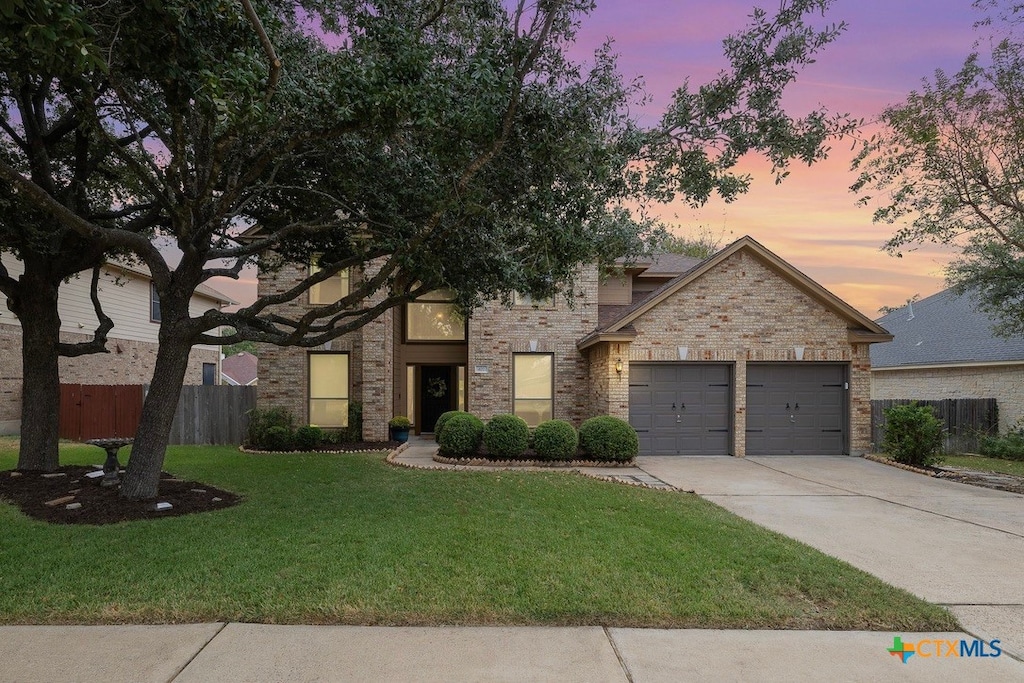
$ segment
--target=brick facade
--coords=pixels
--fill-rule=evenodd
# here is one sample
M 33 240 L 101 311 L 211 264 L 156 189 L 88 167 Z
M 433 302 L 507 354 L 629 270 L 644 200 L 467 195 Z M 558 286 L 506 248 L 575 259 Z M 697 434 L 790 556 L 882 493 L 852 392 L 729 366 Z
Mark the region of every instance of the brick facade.
M 996 398 L 998 402 L 1000 433 L 1024 426 L 1024 363 L 987 366 L 958 366 L 923 368 L 877 369 L 871 373 L 871 399 L 903 399 L 936 400 L 951 398 Z
M 596 266 L 581 270 L 572 307 L 560 296 L 554 303 L 535 306 L 490 304 L 474 311 L 468 323 L 467 343 L 450 346 L 450 351 L 404 343 L 402 335 L 403 310 L 392 310 L 358 331 L 334 342 L 331 350 L 351 352 L 352 397 L 364 401 L 364 438 L 375 440 L 387 438 L 387 419 L 408 412 L 407 368 L 420 364 L 465 365 L 467 409 L 484 420 L 513 410 L 513 359 L 515 353 L 551 353 L 554 360 L 554 417 L 578 424 L 592 415 L 605 414 L 629 418 L 629 362 L 681 361 L 679 347 L 686 347 L 686 361 L 728 363 L 734 369 L 733 450 L 737 456 L 745 453 L 747 362 L 798 362 L 796 347 L 802 347 L 802 363 L 841 363 L 848 369 L 849 449 L 853 454 L 866 451 L 870 440 L 870 360 L 867 342 L 850 342 L 850 330 L 873 324 L 824 294 L 809 294 L 813 286 L 799 283 L 803 276 L 772 265 L 754 248 L 735 251 L 632 322 L 635 338 L 620 333 L 618 341 L 602 341 L 580 351 L 576 344 L 598 327 L 598 282 Z M 307 350 L 267 348 L 262 351 L 259 392 L 260 407 L 277 405 L 290 409 L 301 423 L 308 414 Z M 283 290 L 303 274 L 286 270 L 270 278 L 260 278 L 260 294 Z M 304 301 L 284 307 L 294 313 L 306 309 Z
M 581 272 L 576 282 L 575 297 L 571 306 L 562 296 L 556 296 L 553 303 L 536 306 L 520 305 L 507 308 L 497 301 L 474 311 L 469 323 L 468 410 L 484 420 L 513 410 L 513 354 L 533 352 L 553 354 L 554 388 L 553 417 L 578 424 L 594 413 L 588 395 L 589 378 L 586 359 L 576 347 L 576 342 L 597 327 L 597 296 L 598 280 L 596 267 L 587 267 Z M 487 372 L 476 372 L 486 367 Z
M 308 398 L 309 376 L 308 353 L 315 351 L 326 351 L 349 354 L 350 400 L 363 400 L 363 379 L 362 332 L 356 331 L 325 344 L 309 349 L 277 346 L 268 344 L 259 344 L 260 370 L 257 394 L 258 406 L 262 409 L 280 407 L 290 412 L 298 424 L 310 423 Z M 306 276 L 305 269 L 290 265 L 275 273 L 260 275 L 258 282 L 258 297 L 282 293 Z M 273 309 L 284 316 L 297 317 L 309 310 L 308 296 L 301 296 L 294 300 Z
M 66 384 L 121 385 L 148 384 L 156 367 L 157 343 L 111 338 L 107 345 L 109 353 L 90 354 L 73 358 L 61 358 L 59 362 L 60 382 Z M 17 433 L 20 427 L 22 374 L 21 333 L 19 326 L 0 324 L 0 433 Z M 219 349 L 196 347 L 191 352 L 184 384 L 203 384 L 203 363 L 219 363 Z M 90 340 L 91 335 L 62 332 L 60 336 L 63 342 L 72 343 Z
M 797 361 L 795 347 L 804 347 L 802 362 L 849 363 L 850 449 L 853 454 L 868 450 L 870 439 L 870 360 L 867 344 L 849 342 L 846 320 L 789 282 L 752 253 L 739 251 L 634 321 L 636 339 L 628 345 L 628 362 L 679 361 L 681 347 L 686 347 L 686 361 L 728 363 L 733 366 L 734 454 L 745 455 L 746 403 L 746 362 Z M 607 391 L 605 385 L 628 387 L 628 363 L 619 382 L 598 370 L 592 370 L 591 394 L 597 398 Z

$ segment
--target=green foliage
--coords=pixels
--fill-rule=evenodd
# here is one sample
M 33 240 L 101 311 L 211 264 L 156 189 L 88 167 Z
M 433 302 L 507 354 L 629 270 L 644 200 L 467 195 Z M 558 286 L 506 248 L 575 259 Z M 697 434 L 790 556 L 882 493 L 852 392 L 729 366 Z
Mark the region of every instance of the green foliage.
M 636 432 L 626 421 L 610 416 L 598 416 L 584 421 L 579 430 L 579 443 L 587 456 L 598 460 L 627 461 L 637 456 L 639 452 L 639 442 Z
M 259 356 L 258 349 L 258 345 L 254 341 L 245 340 L 235 343 L 221 346 L 221 352 L 226 356 L 231 356 L 243 352 L 249 353 L 255 356 Z M 222 336 L 229 336 L 237 333 L 236 329 L 228 327 L 222 331 Z
M 943 424 L 935 415 L 931 406 L 919 406 L 914 402 L 885 409 L 885 422 L 882 448 L 892 459 L 904 464 L 916 466 L 926 466 L 934 463 L 938 452 L 943 443 Z
M 440 453 L 450 457 L 468 457 L 476 454 L 479 449 L 483 439 L 484 425 L 480 419 L 469 413 L 462 412 L 450 417 L 447 421 L 438 439 Z
M 448 411 L 441 414 L 434 425 L 434 434 L 435 442 L 439 441 L 439 437 L 443 427 L 451 417 L 464 411 Z
M 511 414 L 495 415 L 485 426 L 483 434 L 483 442 L 489 454 L 498 458 L 518 458 L 525 452 L 529 445 L 530 439 L 530 430 L 524 419 Z
M 412 422 L 408 417 L 399 415 L 400 416 L 395 416 L 389 420 L 389 428 L 407 430 L 412 426 Z
M 865 142 L 853 166 L 860 174 L 852 189 L 861 194 L 861 202 L 875 207 L 874 220 L 900 226 L 886 244 L 887 251 L 900 257 L 905 248 L 924 243 L 950 245 L 961 253 L 947 268 L 947 279 L 958 293 L 971 292 L 996 324 L 995 333 L 1008 337 L 1024 335 L 1024 205 L 1019 198 L 1020 179 L 1024 173 L 1024 129 L 1021 125 L 1020 103 L 1024 100 L 1024 6 L 1016 2 L 1008 11 L 977 24 L 985 33 L 976 44 L 990 49 L 970 54 L 956 74 L 938 70 L 903 102 L 883 110 L 880 119 L 885 127 L 882 133 Z
M 546 460 L 569 460 L 576 457 L 579 444 L 579 435 L 571 423 L 561 420 L 549 420 L 539 424 L 533 432 L 533 447 L 537 454 L 538 458 Z
M 275 407 L 267 409 L 254 408 L 247 413 L 249 420 L 247 431 L 247 445 L 262 448 L 265 444 L 267 431 L 274 427 L 282 427 L 290 433 L 293 428 L 294 420 L 291 412 L 279 407 Z
M 313 425 L 306 425 L 295 430 L 294 437 L 294 444 L 296 449 L 302 451 L 311 451 L 321 447 L 325 440 L 325 435 L 323 430 L 317 426 Z
M 979 447 L 980 453 L 986 456 L 1008 460 L 1024 461 L 1024 434 L 1020 431 L 1012 431 L 1000 436 L 988 436 L 982 437 Z
M 270 427 L 265 431 L 261 445 L 261 450 L 276 451 L 291 451 L 295 445 L 293 432 L 287 427 L 275 425 Z
M 654 250 L 693 257 L 700 259 L 706 259 L 718 252 L 721 247 L 723 234 L 715 236 L 708 228 L 702 227 L 695 238 L 671 234 L 667 235 L 655 245 Z

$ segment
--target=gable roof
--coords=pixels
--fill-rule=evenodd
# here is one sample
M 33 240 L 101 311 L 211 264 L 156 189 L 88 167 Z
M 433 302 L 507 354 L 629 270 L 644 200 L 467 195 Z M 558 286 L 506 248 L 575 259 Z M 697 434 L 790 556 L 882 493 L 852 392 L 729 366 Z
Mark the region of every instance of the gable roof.
M 221 374 L 232 384 L 245 386 L 251 384 L 257 380 L 258 357 L 244 351 L 224 358 L 221 362 Z
M 947 289 L 883 316 L 877 321 L 895 334 L 894 341 L 871 347 L 871 362 L 873 368 L 925 365 L 1024 361 L 1024 338 L 1006 339 L 998 337 L 992 331 L 994 321 L 980 309 L 974 296 L 970 293 L 959 295 Z
M 892 336 L 887 330 L 867 317 L 782 259 L 748 235 L 737 240 L 706 260 L 698 262 L 688 270 L 661 286 L 645 298 L 623 309 L 615 318 L 578 342 L 577 346 L 582 349 L 602 340 L 626 333 L 635 320 L 740 251 L 745 251 L 753 255 L 797 288 L 827 308 L 848 321 L 851 336 L 855 336 L 857 341 L 873 343 L 892 340 Z
M 653 277 L 675 277 L 689 270 L 700 263 L 701 259 L 685 255 L 666 252 L 659 252 L 645 259 L 638 261 L 631 265 L 629 269 L 640 270 L 635 276 L 640 278 Z

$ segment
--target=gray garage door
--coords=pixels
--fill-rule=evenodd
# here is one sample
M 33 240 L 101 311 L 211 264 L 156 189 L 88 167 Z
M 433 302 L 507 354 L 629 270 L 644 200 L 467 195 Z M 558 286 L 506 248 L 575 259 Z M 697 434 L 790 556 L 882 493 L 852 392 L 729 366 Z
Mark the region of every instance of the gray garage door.
M 846 452 L 847 437 L 846 400 L 846 366 L 841 364 L 751 364 L 747 366 L 746 454 L 751 455 L 795 454 L 800 455 L 837 455 Z
M 719 364 L 631 364 L 629 393 L 630 423 L 636 429 L 640 442 L 640 453 L 648 455 L 722 455 L 730 453 L 731 377 L 731 366 Z

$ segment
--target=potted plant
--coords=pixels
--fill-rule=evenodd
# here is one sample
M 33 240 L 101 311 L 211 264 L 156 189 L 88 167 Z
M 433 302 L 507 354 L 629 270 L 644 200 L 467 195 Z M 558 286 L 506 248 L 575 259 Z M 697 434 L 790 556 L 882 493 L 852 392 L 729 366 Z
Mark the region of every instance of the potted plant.
M 393 440 L 403 443 L 407 441 L 412 423 L 407 416 L 395 416 L 388 422 Z

